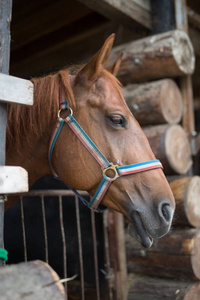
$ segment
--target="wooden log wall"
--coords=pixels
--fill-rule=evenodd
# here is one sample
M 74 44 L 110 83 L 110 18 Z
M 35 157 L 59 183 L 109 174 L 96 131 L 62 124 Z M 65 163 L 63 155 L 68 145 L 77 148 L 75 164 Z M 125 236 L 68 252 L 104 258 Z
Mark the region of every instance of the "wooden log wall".
M 124 96 L 131 111 L 142 127 L 156 156 L 163 163 L 166 175 L 179 174 L 186 174 L 192 165 L 192 153 L 187 135 L 180 123 L 183 113 L 183 99 L 180 90 L 175 81 L 178 76 L 185 74 L 191 74 L 194 70 L 194 63 L 195 59 L 192 45 L 187 34 L 183 33 L 178 30 L 167 32 L 116 47 L 111 54 L 111 62 L 115 59 L 120 52 L 124 52 L 122 63 L 118 76 L 124 85 Z M 160 80 L 151 81 L 158 78 Z
M 148 277 L 138 279 L 132 284 L 129 294 L 129 299 L 168 299 L 177 299 L 190 299 L 191 296 L 198 299 L 200 291 L 200 247 L 200 176 L 185 176 L 192 167 L 193 159 L 190 144 L 187 133 L 182 125 L 183 111 L 183 97 L 180 91 L 181 87 L 177 85 L 177 78 L 183 75 L 191 74 L 194 69 L 194 55 L 192 46 L 187 35 L 175 30 L 150 37 L 118 47 L 113 52 L 113 57 L 117 56 L 121 50 L 125 53 L 122 63 L 122 67 L 119 73 L 119 78 L 123 83 L 124 96 L 131 111 L 142 127 L 156 156 L 162 163 L 176 201 L 176 211 L 172 231 L 160 240 L 155 241 L 151 249 L 143 249 L 127 235 L 126 240 L 128 272 L 145 276 L 153 276 L 152 280 Z M 158 277 L 163 279 L 160 287 L 155 288 Z M 169 37 L 175 43 L 169 44 Z M 175 59 L 182 56 L 183 60 Z M 182 44 L 184 39 L 184 47 Z M 184 59 L 184 67 L 182 64 Z M 173 278 L 173 285 L 171 280 Z

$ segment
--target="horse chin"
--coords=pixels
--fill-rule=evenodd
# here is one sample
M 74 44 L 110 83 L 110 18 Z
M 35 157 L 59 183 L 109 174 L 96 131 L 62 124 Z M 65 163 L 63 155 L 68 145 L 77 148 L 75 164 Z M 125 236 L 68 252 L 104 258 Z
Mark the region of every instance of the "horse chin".
M 145 248 L 149 248 L 151 247 L 153 243 L 153 239 L 146 231 L 144 227 L 140 218 L 138 218 L 137 222 L 134 223 L 136 224 L 129 223 L 128 230 L 129 235 L 134 238 Z

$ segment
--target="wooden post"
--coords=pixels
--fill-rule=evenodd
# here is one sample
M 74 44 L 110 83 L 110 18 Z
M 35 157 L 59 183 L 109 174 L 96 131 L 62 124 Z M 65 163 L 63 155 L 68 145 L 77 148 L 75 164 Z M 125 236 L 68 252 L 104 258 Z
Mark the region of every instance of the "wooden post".
M 0 72 L 7 74 L 9 73 L 10 50 L 10 27 L 12 7 L 12 0 L 0 0 L 0 39 L 1 43 L 0 52 Z M 1 140 L 0 147 L 0 165 L 5 165 L 5 158 L 6 136 L 7 113 L 7 105 L 4 103 L 0 102 L 0 142 Z M 3 235 L 4 213 L 4 200 L 1 200 L 0 205 L 0 248 L 4 248 Z M 3 262 L 0 258 L 0 266 L 2 266 Z
M 124 223 L 123 219 L 123 215 L 116 212 L 111 211 L 107 211 L 103 213 L 104 228 L 104 232 L 105 258 L 106 264 L 105 262 L 106 272 L 106 277 L 108 280 L 108 290 L 107 294 L 110 296 L 107 298 L 114 300 L 127 300 L 127 277 L 125 249 Z
M 193 103 L 193 95 L 192 80 L 191 75 L 187 75 L 187 76 L 180 78 L 180 85 L 182 93 L 183 99 L 184 112 L 183 117 L 183 126 L 186 131 L 191 142 L 195 143 L 196 141 L 197 136 L 195 130 L 194 110 Z M 185 31 L 187 34 L 188 30 L 188 26 L 187 11 L 186 0 L 175 0 L 175 10 L 176 24 L 176 28 Z M 192 170 L 190 172 L 192 175 Z M 196 150 L 196 152 L 200 149 Z
M 161 0 L 163 1 L 157 0 L 152 0 L 150 1 L 151 5 L 151 16 L 152 30 L 155 34 L 172 30 L 175 28 L 174 8 L 174 0 Z
M 171 124 L 175 124 L 180 122 L 182 115 L 182 97 L 178 87 L 174 81 L 170 79 L 165 79 L 161 80 L 155 81 L 148 83 L 136 85 L 136 84 L 129 85 L 123 88 L 124 97 L 131 111 L 141 126 L 161 124 L 167 123 Z

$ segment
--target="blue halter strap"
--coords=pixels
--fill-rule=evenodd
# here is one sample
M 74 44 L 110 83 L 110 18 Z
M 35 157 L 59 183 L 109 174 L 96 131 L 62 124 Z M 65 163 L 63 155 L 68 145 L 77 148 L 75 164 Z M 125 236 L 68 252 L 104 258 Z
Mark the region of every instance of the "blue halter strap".
M 127 175 L 145 171 L 160 168 L 164 168 L 159 160 L 152 160 L 135 164 L 125 166 L 121 166 L 115 165 L 111 162 L 109 162 L 99 149 L 90 138 L 73 116 L 73 112 L 71 108 L 68 107 L 68 103 L 62 94 L 61 86 L 60 89 L 60 107 L 56 124 L 54 128 L 50 142 L 49 149 L 49 160 L 53 176 L 59 179 L 59 178 L 55 171 L 52 160 L 52 155 L 55 144 L 62 129 L 65 122 L 73 132 L 98 163 L 101 167 L 103 174 L 103 178 L 96 192 L 89 203 L 86 199 L 85 199 L 75 190 L 71 188 L 71 189 L 80 199 L 87 207 L 96 212 L 100 212 L 104 211 L 100 209 L 99 206 L 103 198 L 111 183 L 119 177 L 125 175 Z M 64 119 L 60 117 L 61 110 L 66 110 L 68 109 L 71 113 Z M 112 170 L 114 173 L 114 177 L 108 177 L 106 174 L 108 170 Z

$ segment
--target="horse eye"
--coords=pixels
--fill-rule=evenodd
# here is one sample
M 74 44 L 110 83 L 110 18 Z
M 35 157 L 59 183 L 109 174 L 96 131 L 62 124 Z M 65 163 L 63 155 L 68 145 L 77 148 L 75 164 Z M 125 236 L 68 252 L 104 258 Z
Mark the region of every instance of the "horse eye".
M 125 127 L 125 121 L 123 116 L 119 115 L 113 115 L 108 117 L 110 121 L 112 124 L 113 125 L 121 127 Z

